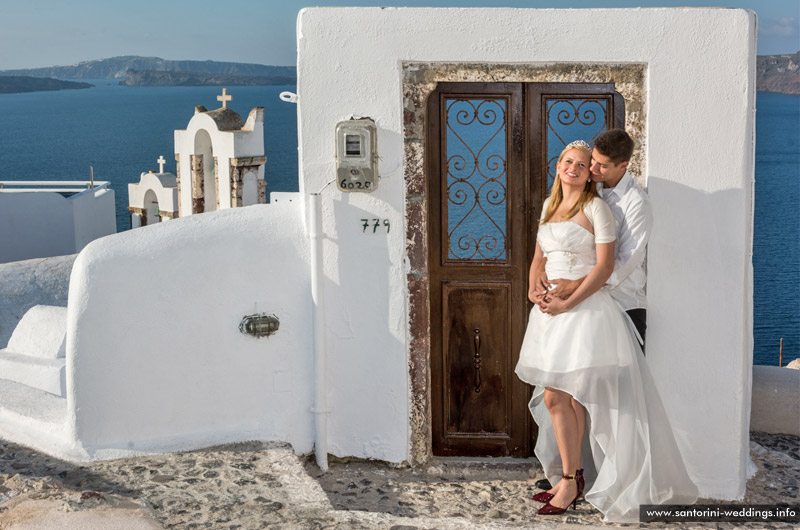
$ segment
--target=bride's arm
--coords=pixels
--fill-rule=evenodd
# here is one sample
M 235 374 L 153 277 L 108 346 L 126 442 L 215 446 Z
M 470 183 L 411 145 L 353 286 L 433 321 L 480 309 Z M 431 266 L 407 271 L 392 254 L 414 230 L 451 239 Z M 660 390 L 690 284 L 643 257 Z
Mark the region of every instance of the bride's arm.
M 535 252 L 529 272 L 529 288 L 528 297 L 531 302 L 539 304 L 542 295 L 546 292 L 549 286 L 544 268 L 544 264 L 546 259 L 537 241 L 535 248 Z
M 600 243 L 596 244 L 597 263 L 586 277 L 578 288 L 566 299 L 562 299 L 554 297 L 546 296 L 544 301 L 540 306 L 542 312 L 553 315 L 556 315 L 571 310 L 581 302 L 604 286 L 613 271 L 614 265 L 614 241 L 607 243 Z

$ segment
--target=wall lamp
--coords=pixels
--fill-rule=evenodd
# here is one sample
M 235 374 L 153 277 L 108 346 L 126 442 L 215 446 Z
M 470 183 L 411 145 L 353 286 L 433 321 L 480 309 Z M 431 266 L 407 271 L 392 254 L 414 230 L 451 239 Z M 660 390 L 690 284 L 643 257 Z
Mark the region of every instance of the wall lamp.
M 275 314 L 269 315 L 265 313 L 248 315 L 243 318 L 239 325 L 239 329 L 241 333 L 259 338 L 262 337 L 268 337 L 276 333 L 279 328 L 280 323 L 278 318 Z

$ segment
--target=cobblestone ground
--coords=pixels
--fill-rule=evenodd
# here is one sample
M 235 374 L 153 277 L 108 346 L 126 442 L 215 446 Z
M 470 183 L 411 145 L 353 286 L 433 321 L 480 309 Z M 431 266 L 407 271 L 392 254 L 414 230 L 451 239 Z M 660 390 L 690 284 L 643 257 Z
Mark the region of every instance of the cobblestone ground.
M 584 501 L 561 517 L 536 517 L 537 504 L 529 500 L 541 471 L 535 461 L 439 461 L 423 471 L 392 467 L 383 463 L 356 461 L 331 461 L 328 473 L 322 473 L 312 460 L 296 456 L 286 444 L 262 443 L 235 444 L 193 452 L 121 459 L 77 465 L 58 460 L 14 444 L 0 441 L 0 530 L 90 528 L 77 523 L 79 514 L 103 514 L 102 530 L 165 529 L 364 529 L 415 530 L 628 527 L 659 528 L 795 528 L 791 523 L 705 524 L 667 524 L 603 525 L 599 513 Z M 751 433 L 751 455 L 759 470 L 749 481 L 743 504 L 800 504 L 800 438 Z M 123 515 L 119 523 L 111 515 Z

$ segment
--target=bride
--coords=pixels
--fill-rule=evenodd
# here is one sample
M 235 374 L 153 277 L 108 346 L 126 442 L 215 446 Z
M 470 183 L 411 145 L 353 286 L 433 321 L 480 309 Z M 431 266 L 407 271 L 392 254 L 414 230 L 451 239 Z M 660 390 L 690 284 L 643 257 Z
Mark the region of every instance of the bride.
M 613 271 L 616 233 L 614 219 L 608 205 L 599 197 L 590 177 L 591 150 L 584 141 L 568 144 L 559 157 L 552 192 L 544 204 L 531 271 L 537 271 L 545 257 L 547 278 L 585 279 L 569 298 L 528 295 L 534 303 L 515 373 L 524 381 L 535 386 L 529 408 L 540 430 L 534 451 L 554 487 L 533 497 L 545 504 L 538 514 L 561 514 L 582 496 L 604 514 L 605 522 L 638 522 L 639 504 L 691 504 L 697 500 L 697 489 L 688 476 L 655 385 L 636 340 L 633 326 L 603 286 Z

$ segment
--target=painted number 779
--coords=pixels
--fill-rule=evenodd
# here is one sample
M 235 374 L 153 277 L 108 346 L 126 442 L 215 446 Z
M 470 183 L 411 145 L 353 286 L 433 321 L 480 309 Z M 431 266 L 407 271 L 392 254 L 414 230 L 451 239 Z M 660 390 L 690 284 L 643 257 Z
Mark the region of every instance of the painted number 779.
M 390 230 L 390 223 L 389 219 L 382 219 L 374 218 L 372 219 L 360 219 L 362 226 L 362 233 L 366 233 L 370 227 L 372 229 L 371 233 L 376 233 L 379 227 L 382 229 L 385 227 L 387 235 Z

